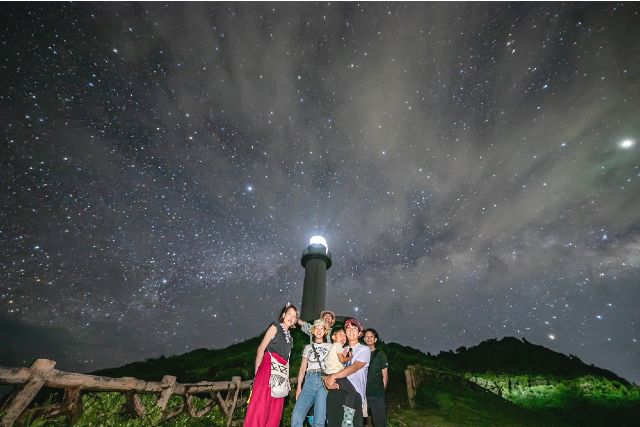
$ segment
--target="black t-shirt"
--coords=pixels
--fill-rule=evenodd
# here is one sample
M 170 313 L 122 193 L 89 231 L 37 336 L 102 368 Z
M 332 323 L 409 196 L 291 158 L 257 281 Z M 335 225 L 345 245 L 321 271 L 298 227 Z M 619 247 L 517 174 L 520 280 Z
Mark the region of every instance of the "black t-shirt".
M 371 357 L 368 369 L 366 392 L 367 396 L 371 396 L 384 397 L 385 393 L 384 385 L 382 375 L 382 370 L 388 367 L 388 360 L 386 354 L 380 350 L 376 349 L 371 353 Z
M 271 323 L 276 327 L 276 333 L 274 337 L 269 343 L 266 350 L 273 353 L 276 353 L 282 357 L 286 360 L 288 360 L 291 350 L 293 346 L 293 339 L 288 331 L 285 333 L 280 323 L 276 322 Z

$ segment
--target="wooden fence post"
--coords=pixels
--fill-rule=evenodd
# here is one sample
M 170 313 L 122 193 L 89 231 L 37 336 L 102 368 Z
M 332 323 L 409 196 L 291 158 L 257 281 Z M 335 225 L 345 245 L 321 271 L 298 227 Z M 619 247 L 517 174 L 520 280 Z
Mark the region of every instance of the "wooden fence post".
M 233 401 L 229 410 L 229 412 L 227 422 L 227 427 L 230 427 L 237 402 L 239 394 L 241 383 L 241 377 L 237 376 L 233 376 L 235 377 L 232 377 L 232 382 L 235 386 L 235 391 Z
M 79 387 L 74 387 L 72 388 L 65 388 L 64 395 L 63 405 L 68 412 L 67 415 L 70 424 L 73 425 L 81 415 L 83 409 L 81 397 L 81 391 Z
M 44 384 L 46 378 L 55 366 L 56 362 L 48 359 L 37 359 L 32 365 L 30 369 L 30 376 L 26 383 L 21 388 L 9 402 L 8 400 L 4 409 L 5 413 L 2 422 L 2 427 L 11 427 L 20 416 L 40 390 Z
M 134 389 L 126 393 L 126 403 L 127 411 L 141 418 L 145 416 L 145 408 L 141 401 L 140 397 Z
M 182 413 L 187 406 L 188 395 L 182 395 L 184 396 L 180 396 L 183 402 L 183 403 L 169 410 L 165 410 L 165 411 L 162 418 L 163 421 L 168 420 Z
M 415 394 L 416 394 L 414 377 L 413 372 L 412 366 L 408 366 L 405 372 L 405 376 L 407 388 L 407 392 L 410 409 L 415 409 Z
M 173 392 L 175 388 L 176 382 L 176 377 L 174 376 L 167 375 L 163 377 L 161 384 L 162 391 L 156 403 L 156 405 L 164 411 Z

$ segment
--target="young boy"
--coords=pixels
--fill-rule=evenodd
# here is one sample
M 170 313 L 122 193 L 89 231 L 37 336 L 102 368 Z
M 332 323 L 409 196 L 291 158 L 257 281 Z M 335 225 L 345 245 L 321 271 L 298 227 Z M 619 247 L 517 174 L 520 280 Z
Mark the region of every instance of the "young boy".
M 346 333 L 344 328 L 340 327 L 333 330 L 331 336 L 333 343 L 325 360 L 325 365 L 323 370 L 326 375 L 334 374 L 344 369 L 344 364 L 350 362 L 353 356 L 351 348 L 342 350 L 346 340 Z M 344 408 L 344 417 L 342 427 L 349 427 L 353 425 L 353 416 L 355 404 L 358 392 L 347 378 L 340 378 L 335 380 L 339 387 L 339 390 L 346 393 Z

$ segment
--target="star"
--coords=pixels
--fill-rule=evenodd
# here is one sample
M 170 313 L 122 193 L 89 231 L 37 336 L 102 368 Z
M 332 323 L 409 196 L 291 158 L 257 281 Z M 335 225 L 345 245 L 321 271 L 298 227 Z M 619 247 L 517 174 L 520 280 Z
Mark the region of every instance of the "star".
M 327 272 L 326 307 L 340 315 L 359 314 L 388 341 L 436 352 L 512 334 L 554 345 L 639 383 L 637 330 L 639 211 L 638 119 L 637 50 L 639 3 L 527 4 L 515 9 L 507 4 L 402 4 L 292 3 L 286 8 L 235 8 L 220 3 L 145 4 L 144 14 L 128 3 L 117 9 L 106 5 L 56 4 L 44 9 L 24 1 L 10 5 L 4 30 L 0 125 L 6 143 L 0 161 L 1 235 L 0 325 L 3 341 L 20 362 L 40 354 L 70 368 L 95 369 L 200 348 L 220 348 L 258 336 L 286 300 L 299 306 L 304 277 L 299 258 L 313 232 L 331 236 L 333 265 Z M 82 337 L 57 354 L 50 354 L 70 337 Z M 36 349 L 24 336 L 48 337 Z M 532 25 L 495 25 L 526 21 Z
M 636 143 L 636 141 L 632 139 L 627 139 L 623 140 L 619 143 L 619 147 L 623 149 L 629 149 L 634 147 Z

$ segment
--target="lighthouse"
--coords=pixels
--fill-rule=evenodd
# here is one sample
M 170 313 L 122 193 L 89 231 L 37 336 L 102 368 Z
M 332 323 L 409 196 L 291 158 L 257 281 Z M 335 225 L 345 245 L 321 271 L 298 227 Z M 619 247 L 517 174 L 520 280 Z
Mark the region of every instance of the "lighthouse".
M 326 287 L 326 271 L 332 266 L 331 256 L 325 239 L 320 236 L 313 236 L 310 240 L 308 247 L 304 250 L 301 259 L 301 264 L 305 271 L 303 290 L 301 313 L 301 319 L 310 321 L 318 317 L 321 311 L 325 309 Z

